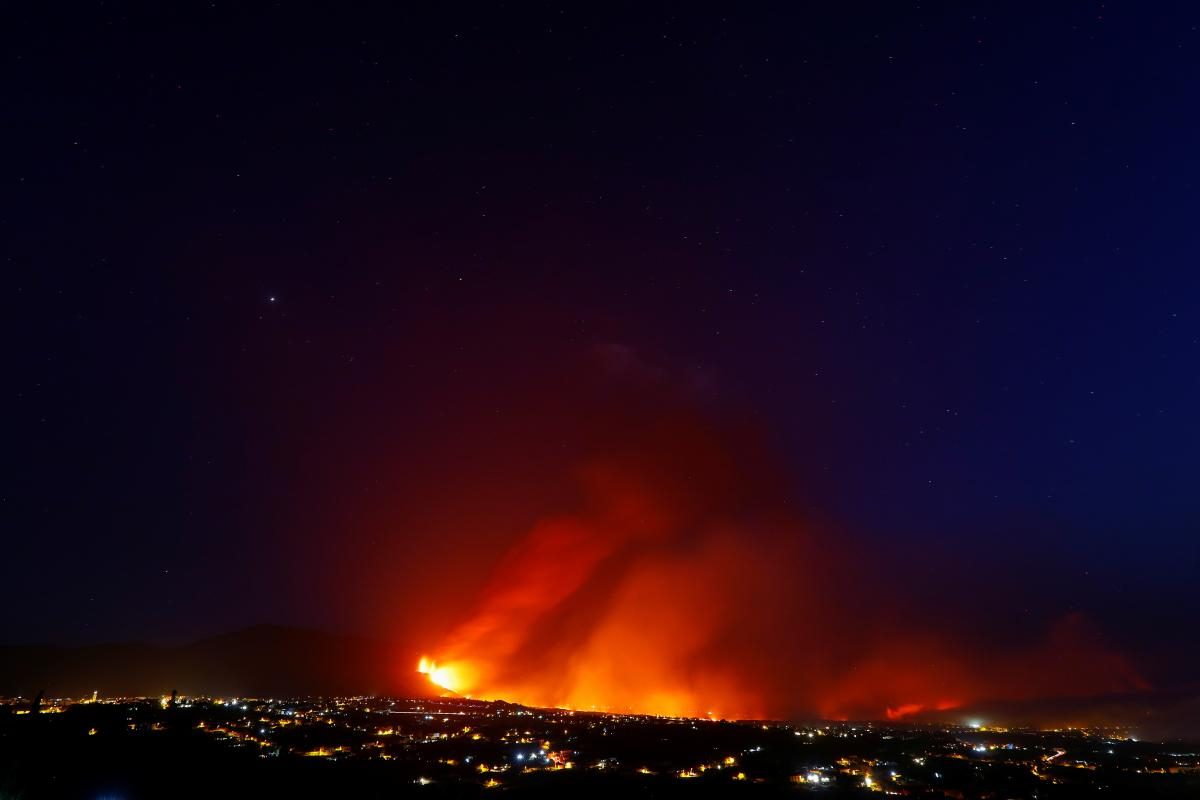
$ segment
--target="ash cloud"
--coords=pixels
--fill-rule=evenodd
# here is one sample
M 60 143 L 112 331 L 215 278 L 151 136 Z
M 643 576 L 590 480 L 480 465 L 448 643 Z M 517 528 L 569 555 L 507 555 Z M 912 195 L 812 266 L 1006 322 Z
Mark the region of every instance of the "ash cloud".
M 1025 641 L 988 647 L 925 620 L 920 610 L 905 607 L 905 579 L 874 559 L 872 549 L 852 536 L 795 513 L 787 471 L 772 453 L 762 430 L 715 401 L 711 381 L 679 381 L 622 346 L 597 349 L 595 399 L 585 410 L 593 444 L 575 470 L 578 493 L 574 510 L 540 520 L 508 550 L 482 588 L 476 609 L 430 652 L 460 693 L 537 705 L 730 718 L 818 716 L 829 718 L 905 718 L 962 708 L 984 701 L 1096 695 L 1143 689 L 1147 685 L 1126 658 L 1107 647 L 1083 617 L 1076 615 L 1031 626 Z

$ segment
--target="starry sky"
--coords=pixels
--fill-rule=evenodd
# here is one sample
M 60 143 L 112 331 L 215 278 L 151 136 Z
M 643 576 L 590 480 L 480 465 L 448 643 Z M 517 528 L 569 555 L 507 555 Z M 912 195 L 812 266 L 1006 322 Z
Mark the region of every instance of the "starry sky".
M 562 500 L 572 463 L 604 437 L 585 363 L 598 348 L 634 356 L 759 429 L 781 464 L 787 502 L 896 575 L 913 602 L 969 627 L 978 615 L 1002 639 L 1029 622 L 1080 612 L 1160 685 L 1195 679 L 1200 653 L 1185 634 L 1198 615 L 1200 230 L 1197 226 L 1200 8 L 1118 1 L 1053 3 L 637 4 L 362 4 L 314 9 L 271 3 L 78 4 L 72 13 L 16 6 L 3 11 L 3 185 L 0 208 L 5 314 L 3 537 L 0 642 L 180 641 L 265 621 L 426 640 L 455 622 L 507 543 Z

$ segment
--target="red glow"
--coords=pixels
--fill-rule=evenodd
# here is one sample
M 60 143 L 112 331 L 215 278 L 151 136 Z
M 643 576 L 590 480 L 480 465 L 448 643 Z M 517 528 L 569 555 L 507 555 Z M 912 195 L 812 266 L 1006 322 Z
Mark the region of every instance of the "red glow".
M 923 704 L 911 703 L 894 708 L 890 706 L 886 708 L 885 715 L 888 720 L 899 720 L 916 714 L 925 709 Z
M 438 684 L 464 695 L 533 705 L 721 718 L 778 717 L 816 712 L 828 718 L 881 717 L 896 720 L 959 707 L 980 700 L 1092 694 L 1133 689 L 1144 684 L 1124 659 L 1105 648 L 1080 617 L 1059 621 L 1044 642 L 982 652 L 950 633 L 925 629 L 918 617 L 906 618 L 883 587 L 889 570 L 851 551 L 846 539 L 795 517 L 777 491 L 781 473 L 745 429 L 717 425 L 672 393 L 657 389 L 641 396 L 620 418 L 600 457 L 577 471 L 582 495 L 575 512 L 543 519 L 511 547 L 482 588 L 476 608 L 432 650 L 428 673 Z
M 940 700 L 930 706 L 920 703 L 906 703 L 895 707 L 889 706 L 885 709 L 885 718 L 893 721 L 915 716 L 926 710 L 945 711 L 960 707 L 961 703 L 953 700 Z

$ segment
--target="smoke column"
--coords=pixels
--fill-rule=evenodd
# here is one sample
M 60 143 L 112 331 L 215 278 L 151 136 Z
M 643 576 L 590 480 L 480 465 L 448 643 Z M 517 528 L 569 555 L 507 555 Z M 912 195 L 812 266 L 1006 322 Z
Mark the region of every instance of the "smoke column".
M 605 400 L 590 412 L 604 434 L 575 470 L 579 490 L 575 512 L 541 520 L 507 551 L 480 592 L 476 610 L 435 646 L 420 666 L 437 684 L 460 694 L 538 706 L 722 718 L 808 716 L 898 719 L 961 707 L 982 699 L 1018 699 L 1126 691 L 1146 686 L 1124 658 L 1107 650 L 1081 617 L 1058 619 L 1046 630 L 1031 631 L 1029 645 L 983 653 L 913 618 L 898 618 L 887 598 L 904 595 L 903 576 L 890 578 L 861 543 L 799 517 L 790 507 L 787 473 L 771 455 L 762 434 L 719 407 L 705 390 L 680 385 L 621 347 L 598 351 Z

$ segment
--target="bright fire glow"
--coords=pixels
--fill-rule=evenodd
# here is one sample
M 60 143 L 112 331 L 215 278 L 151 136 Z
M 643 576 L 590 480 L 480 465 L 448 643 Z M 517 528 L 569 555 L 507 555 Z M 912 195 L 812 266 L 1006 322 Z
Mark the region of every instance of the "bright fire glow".
M 617 413 L 610 431 L 604 424 L 604 456 L 577 467 L 578 503 L 538 520 L 500 558 L 478 592 L 477 602 L 432 647 L 418 668 L 433 683 L 455 694 L 532 706 L 693 717 L 754 719 L 814 714 L 831 719 L 885 716 L 897 720 L 972 704 L 981 699 L 1022 699 L 1121 692 L 1144 686 L 1126 660 L 1106 647 L 1077 614 L 1055 622 L 1044 639 L 985 653 L 900 608 L 890 599 L 887 567 L 864 569 L 849 544 L 797 516 L 774 493 L 786 483 L 740 425 L 728 430 L 666 393 L 661 404 L 638 383 L 627 412 Z M 654 370 L 642 370 L 637 380 L 650 380 Z
M 430 681 L 442 688 L 452 692 L 460 692 L 464 686 L 460 671 L 452 665 L 440 665 L 426 657 L 422 657 L 419 662 L 418 672 L 427 675 Z

